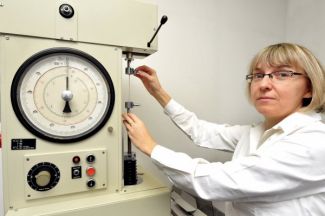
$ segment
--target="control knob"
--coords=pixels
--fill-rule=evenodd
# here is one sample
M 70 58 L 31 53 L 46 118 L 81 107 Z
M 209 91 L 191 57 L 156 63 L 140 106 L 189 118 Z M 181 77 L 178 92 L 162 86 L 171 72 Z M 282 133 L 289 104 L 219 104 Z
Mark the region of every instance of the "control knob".
M 57 185 L 59 181 L 60 177 L 60 172 L 56 165 L 53 164 L 48 162 L 42 162 L 33 166 L 29 171 L 27 177 L 27 181 L 30 187 L 35 190 L 38 191 L 47 191 L 51 189 Z

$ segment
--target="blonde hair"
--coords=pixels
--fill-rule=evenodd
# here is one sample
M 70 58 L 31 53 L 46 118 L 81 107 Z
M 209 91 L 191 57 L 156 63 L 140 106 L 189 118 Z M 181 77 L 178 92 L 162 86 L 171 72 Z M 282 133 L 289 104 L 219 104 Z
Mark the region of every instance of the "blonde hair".
M 303 99 L 302 103 L 304 107 L 300 110 L 306 112 L 314 110 L 317 112 L 325 112 L 325 73 L 323 68 L 321 64 L 311 51 L 304 47 L 296 44 L 286 43 L 280 43 L 278 44 L 271 45 L 261 50 L 252 60 L 249 67 L 249 74 L 253 73 L 254 69 L 259 65 L 266 65 L 272 67 L 277 67 L 285 65 L 288 66 L 292 66 L 303 70 L 309 78 L 311 91 L 312 91 L 312 97 L 307 99 Z M 250 96 L 250 84 L 248 84 L 248 92 Z

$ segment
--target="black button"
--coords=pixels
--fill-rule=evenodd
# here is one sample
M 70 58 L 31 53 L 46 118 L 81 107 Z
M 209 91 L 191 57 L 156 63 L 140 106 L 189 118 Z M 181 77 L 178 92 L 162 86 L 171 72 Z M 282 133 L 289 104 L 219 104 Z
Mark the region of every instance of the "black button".
M 93 155 L 89 155 L 89 157 L 88 155 L 86 159 L 88 163 L 93 163 L 95 160 L 95 156 Z
M 93 179 L 89 179 L 87 182 L 87 186 L 90 188 L 94 187 L 96 184 L 95 180 Z

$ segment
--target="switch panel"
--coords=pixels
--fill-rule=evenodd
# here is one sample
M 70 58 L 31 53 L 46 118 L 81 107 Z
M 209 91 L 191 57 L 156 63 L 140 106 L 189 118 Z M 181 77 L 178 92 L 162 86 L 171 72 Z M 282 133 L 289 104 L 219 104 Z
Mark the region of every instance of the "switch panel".
M 60 152 L 41 154 L 35 154 L 25 155 L 24 166 L 26 178 L 31 180 L 25 182 L 25 194 L 27 200 L 35 199 L 66 194 L 86 191 L 91 189 L 92 190 L 104 189 L 107 188 L 107 149 L 90 149 L 86 150 L 69 152 Z M 41 184 L 41 186 L 32 187 L 30 182 L 37 182 L 33 185 Z M 55 172 L 51 173 L 49 167 L 55 167 Z M 91 166 L 87 159 L 91 154 Z M 51 180 L 56 176 L 55 182 Z M 80 157 L 80 161 L 75 159 Z M 50 179 L 47 182 L 46 179 Z M 44 188 L 48 190 L 43 190 Z

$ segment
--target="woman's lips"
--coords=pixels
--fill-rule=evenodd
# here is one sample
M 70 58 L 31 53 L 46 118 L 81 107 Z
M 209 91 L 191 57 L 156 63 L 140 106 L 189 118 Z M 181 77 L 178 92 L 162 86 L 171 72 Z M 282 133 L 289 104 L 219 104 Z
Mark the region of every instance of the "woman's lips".
M 262 97 L 258 97 L 258 99 L 256 100 L 261 101 L 267 101 L 274 100 L 274 98 L 273 97 L 263 96 Z

